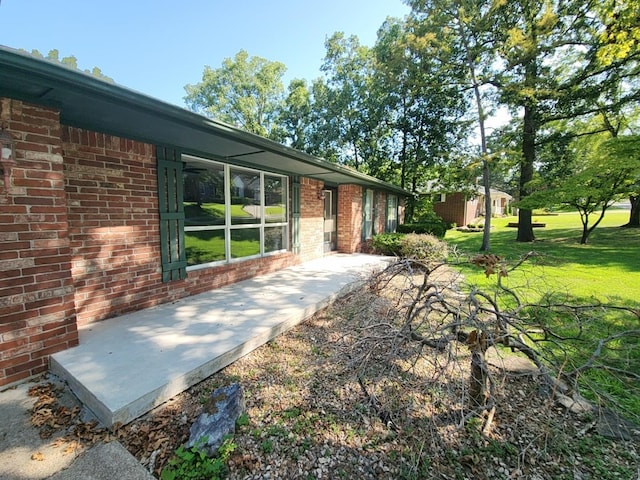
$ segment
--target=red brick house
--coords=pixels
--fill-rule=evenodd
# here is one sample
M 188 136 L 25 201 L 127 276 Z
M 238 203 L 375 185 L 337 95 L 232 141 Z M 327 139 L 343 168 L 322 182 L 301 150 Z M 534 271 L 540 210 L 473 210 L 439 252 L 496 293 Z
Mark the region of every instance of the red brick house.
M 444 220 L 450 223 L 454 223 L 459 226 L 466 226 L 485 214 L 484 196 L 484 188 L 478 187 L 476 195 L 470 195 L 464 192 L 442 193 L 438 193 L 434 195 L 433 204 L 434 211 Z M 509 203 L 512 198 L 509 194 L 491 188 L 491 200 L 492 204 L 491 211 L 492 216 L 502 216 L 507 214 Z
M 346 253 L 358 252 L 366 239 L 378 232 L 393 230 L 402 217 L 406 191 L 379 180 L 57 64 L 0 47 L 0 126 L 14 139 L 14 165 L 2 164 L 8 182 L 0 184 L 0 387 L 46 371 L 48 355 L 78 344 L 78 326 L 175 300 L 318 257 L 334 250 Z

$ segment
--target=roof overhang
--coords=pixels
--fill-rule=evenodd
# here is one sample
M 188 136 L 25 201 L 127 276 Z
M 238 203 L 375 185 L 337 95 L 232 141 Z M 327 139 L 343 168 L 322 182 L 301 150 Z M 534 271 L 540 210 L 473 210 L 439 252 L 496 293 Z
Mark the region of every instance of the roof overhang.
M 187 153 L 269 171 L 318 179 L 330 184 L 355 184 L 384 190 L 410 197 L 410 192 L 378 179 L 285 146 L 262 137 L 170 104 L 57 63 L 37 58 L 0 45 L 0 95 L 54 108 L 60 112 L 62 124 L 128 138 L 157 145 L 176 147 Z

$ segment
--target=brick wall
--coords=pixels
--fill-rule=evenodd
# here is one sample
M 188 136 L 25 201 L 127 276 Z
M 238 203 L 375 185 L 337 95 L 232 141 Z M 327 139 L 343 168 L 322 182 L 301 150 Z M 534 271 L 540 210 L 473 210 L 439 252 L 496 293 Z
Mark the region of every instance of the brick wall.
M 306 261 L 320 257 L 324 254 L 324 201 L 319 197 L 322 193 L 324 186 L 323 182 L 307 178 L 301 178 L 300 186 L 301 188 L 301 207 L 300 240 L 301 245 L 300 256 L 302 261 Z
M 0 99 L 0 121 L 16 141 L 16 164 L 11 173 L 11 184 L 7 192 L 0 185 L 0 386 L 4 386 L 43 372 L 47 367 L 48 355 L 78 344 L 78 338 L 75 320 L 73 290 L 70 268 L 70 249 L 67 231 L 67 215 L 64 185 L 63 162 L 58 112 L 10 99 Z
M 465 216 L 466 210 L 466 203 L 465 194 L 459 193 L 446 194 L 446 202 L 438 202 L 434 203 L 434 209 L 435 213 L 448 222 L 455 223 L 459 226 L 466 225 L 469 219 Z
M 362 186 L 348 184 L 338 186 L 338 243 L 337 248 L 339 252 L 346 253 L 353 253 L 359 251 L 361 246 L 363 205 L 363 195 Z
M 186 281 L 187 287 L 190 295 L 202 293 L 234 283 L 260 275 L 266 274 L 275 271 L 300 263 L 300 257 L 296 256 L 289 252 L 272 255 L 265 257 L 239 261 L 215 267 L 199 269 L 189 272 Z
M 72 257 L 72 275 L 74 280 L 76 312 L 79 324 L 84 324 L 179 298 L 187 294 L 186 285 L 161 283 L 159 224 L 155 149 L 152 145 L 72 127 L 62 126 L 62 139 L 69 217 L 69 234 Z

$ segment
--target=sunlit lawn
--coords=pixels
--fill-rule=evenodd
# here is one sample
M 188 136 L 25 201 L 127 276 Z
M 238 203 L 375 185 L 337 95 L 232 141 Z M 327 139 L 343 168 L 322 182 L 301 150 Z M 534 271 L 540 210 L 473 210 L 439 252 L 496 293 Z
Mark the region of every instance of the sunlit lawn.
M 628 221 L 629 211 L 612 209 L 592 234 L 587 245 L 579 245 L 582 224 L 577 213 L 560 213 L 556 215 L 534 215 L 534 221 L 545 223 L 546 227 L 534 229 L 537 241 L 530 243 L 515 242 L 516 229 L 505 226 L 510 222 L 518 222 L 516 217 L 494 219 L 491 234 L 491 252 L 502 257 L 511 265 L 528 252 L 536 252 L 535 256 L 504 278 L 504 285 L 516 292 L 525 303 L 543 303 L 551 293 L 560 301 L 574 304 L 589 305 L 599 303 L 630 307 L 637 310 L 640 306 L 640 229 L 619 228 Z M 632 315 L 619 312 L 602 315 L 594 307 L 590 321 L 580 325 L 553 315 L 545 320 L 554 325 L 554 329 L 568 335 L 580 330 L 580 340 L 572 343 L 565 341 L 561 348 L 554 348 L 553 355 L 565 355 L 569 364 L 582 365 L 592 353 L 598 340 L 623 331 L 638 330 L 638 319 Z M 622 375 L 612 374 L 602 371 L 592 371 L 582 377 L 581 385 L 593 387 L 616 400 L 631 418 L 640 419 L 640 386 L 638 381 Z M 640 338 L 626 335 L 622 339 L 612 342 L 604 352 L 608 364 L 620 369 L 637 373 L 640 369 Z M 463 252 L 473 255 L 478 254 L 482 239 L 482 233 L 467 233 L 449 230 L 444 239 Z M 479 268 L 467 263 L 460 266 L 469 287 L 474 285 L 485 291 L 496 285 L 496 275 L 487 278 Z M 597 397 L 589 387 L 583 393 L 594 401 Z
M 517 222 L 517 217 L 497 218 L 492 220 L 491 252 L 513 262 L 528 252 L 533 251 L 542 255 L 529 262 L 537 266 L 525 265 L 520 274 L 513 274 L 509 284 L 526 282 L 531 290 L 542 292 L 548 289 L 567 291 L 573 296 L 583 298 L 596 298 L 603 302 L 614 301 L 637 306 L 640 298 L 640 229 L 619 228 L 628 221 L 629 212 L 625 210 L 609 210 L 601 223 L 591 235 L 587 245 L 580 245 L 581 223 L 577 213 L 560 213 L 556 215 L 534 215 L 534 221 L 546 223 L 546 227 L 533 229 L 537 240 L 532 243 L 515 242 L 516 229 L 505 227 L 510 222 Z M 477 254 L 482 240 L 482 232 L 467 233 L 451 230 L 445 235 L 445 240 L 467 253 Z M 477 268 L 463 268 L 468 281 L 472 283 L 487 284 L 483 274 Z

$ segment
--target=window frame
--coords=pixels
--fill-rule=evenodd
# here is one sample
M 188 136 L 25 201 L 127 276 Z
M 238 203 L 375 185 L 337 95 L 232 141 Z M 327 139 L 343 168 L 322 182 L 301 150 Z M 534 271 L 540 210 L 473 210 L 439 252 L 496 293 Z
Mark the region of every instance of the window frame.
M 386 212 L 385 219 L 386 221 L 385 230 L 387 233 L 391 233 L 396 232 L 398 223 L 398 210 L 399 200 L 397 195 L 393 194 L 387 194 L 386 199 Z M 393 219 L 390 212 L 393 212 Z M 392 226 L 392 221 L 394 223 Z
M 187 272 L 259 258 L 275 255 L 290 250 L 290 224 L 289 191 L 290 181 L 289 176 L 268 171 L 236 165 L 191 155 L 182 154 L 183 164 L 187 165 L 190 158 L 201 165 L 215 165 L 223 167 L 225 221 L 221 225 L 187 225 L 189 218 L 185 219 L 184 233 L 186 238 L 189 231 L 224 231 L 224 259 L 190 265 L 186 267 Z M 247 172 L 259 175 L 260 195 L 259 207 L 259 221 L 245 224 L 233 223 L 231 210 L 232 200 L 232 172 Z M 268 222 L 266 216 L 266 204 L 265 177 L 279 177 L 282 187 L 282 205 L 285 210 L 283 217 L 284 221 L 276 222 Z M 245 256 L 233 257 L 231 239 L 234 231 L 255 229 L 259 231 L 259 253 Z M 284 227 L 282 239 L 283 248 L 271 251 L 265 251 L 265 229 Z

